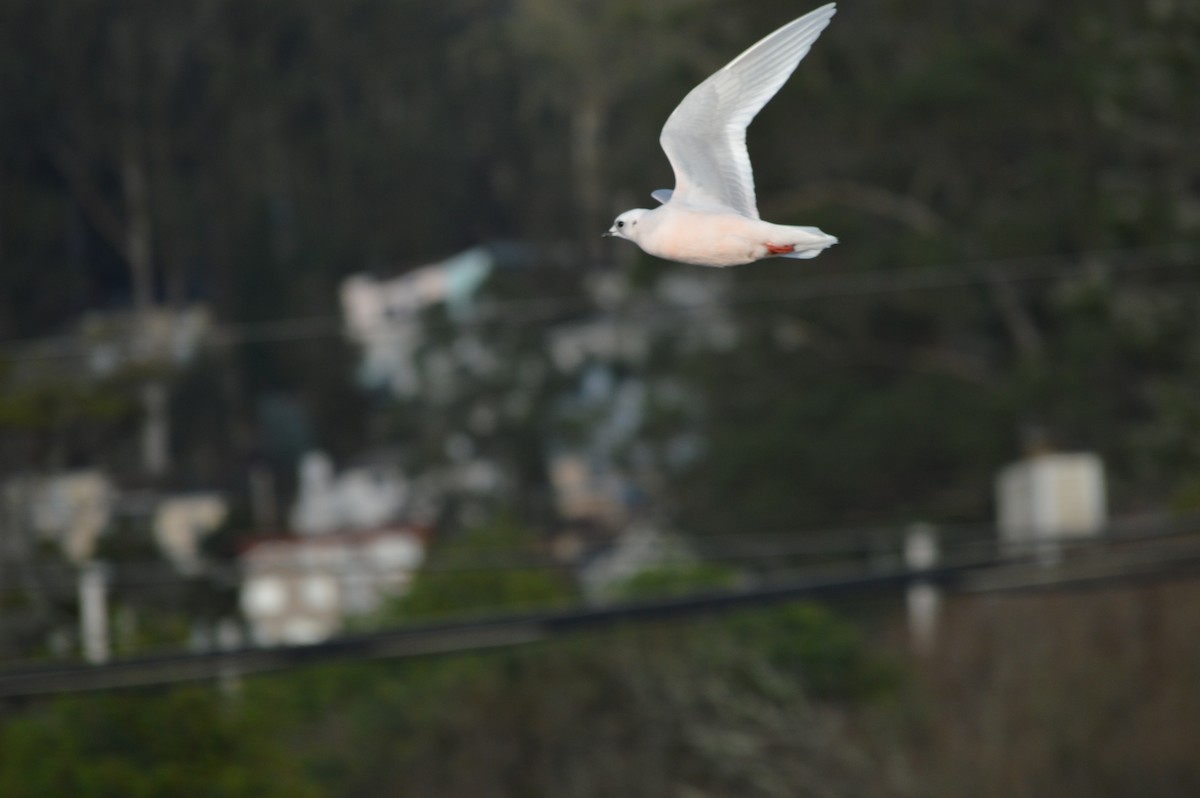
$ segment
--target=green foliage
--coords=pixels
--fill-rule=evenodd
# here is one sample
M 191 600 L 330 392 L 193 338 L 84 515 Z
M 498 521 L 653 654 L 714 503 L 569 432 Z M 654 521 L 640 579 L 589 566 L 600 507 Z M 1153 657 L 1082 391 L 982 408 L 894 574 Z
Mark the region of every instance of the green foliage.
M 641 571 L 616 587 L 614 591 L 614 598 L 627 599 L 638 599 L 669 595 L 682 595 L 735 587 L 738 582 L 738 572 L 731 567 L 714 563 L 695 563 L 697 564 L 664 566 Z
M 741 613 L 729 620 L 729 627 L 735 640 L 758 654 L 782 672 L 797 678 L 810 695 L 848 700 L 862 700 L 880 696 L 896 688 L 901 675 L 896 665 L 873 653 L 857 628 L 821 605 L 796 603 L 775 609 Z
M 252 796 L 256 798 L 313 796 L 321 794 L 292 764 L 267 718 L 252 718 L 242 706 L 218 700 L 205 689 L 176 689 L 160 694 L 105 696 L 62 699 L 9 719 L 0 729 L 0 793 L 11 798 L 70 794 L 82 798 L 135 798 L 168 795 Z
M 467 529 L 461 538 L 443 543 L 431 556 L 429 564 L 418 575 L 409 591 L 384 611 L 380 619 L 425 619 L 452 615 L 525 610 L 561 606 L 570 602 L 576 594 L 566 571 L 555 568 L 553 562 L 538 551 L 534 536 L 509 518 L 502 516 L 487 524 Z M 512 564 L 514 560 L 531 563 L 527 568 Z
M 709 452 L 678 480 L 682 486 L 704 486 L 684 493 L 685 528 L 726 535 L 730 530 L 771 531 L 808 528 L 828 523 L 866 523 L 917 517 L 979 517 L 974 508 L 985 502 L 990 468 L 1002 458 L 1011 437 L 1012 417 L 1002 398 L 979 387 L 946 377 L 882 374 L 867 376 L 850 369 L 818 365 L 809 355 L 799 354 L 785 371 L 740 353 L 710 361 L 707 385 L 739 384 L 739 391 L 713 390 L 707 424 Z
M 88 381 L 68 372 L 53 372 L 32 376 L 20 374 L 14 364 L 0 360 L 0 468 L 17 470 L 58 465 L 80 459 L 90 459 L 117 434 L 127 431 L 137 416 L 132 382 L 125 373 L 103 380 Z
M 369 793 L 472 795 L 488 790 L 504 795 L 571 795 L 584 782 L 611 794 L 646 796 L 671 792 L 663 785 L 704 782 L 717 794 L 729 794 L 764 772 L 789 784 L 791 765 L 802 761 L 832 764 L 861 745 L 828 727 L 831 706 L 855 706 L 900 688 L 899 671 L 889 665 L 834 613 L 807 604 L 772 610 L 753 610 L 728 618 L 623 628 L 497 652 L 405 662 L 331 666 L 248 683 L 245 699 L 279 722 L 302 768 L 334 795 Z M 786 758 L 770 753 L 785 744 L 793 754 Z
M 536 609 L 563 605 L 573 597 L 566 577 L 538 569 L 527 570 L 508 568 L 490 570 L 482 568 L 476 571 L 444 572 L 424 572 L 416 581 L 411 592 L 396 603 L 394 613 L 396 618 L 415 619 L 441 617 L 463 613 L 471 614 Z
M 830 722 L 814 697 L 853 702 L 897 685 L 865 677 L 881 661 L 844 622 L 830 612 L 806 604 L 773 610 L 748 611 L 732 618 L 619 629 L 505 651 L 410 661 L 332 665 L 248 679 L 237 693 L 223 696 L 198 688 L 64 698 L 9 714 L 0 725 L 0 794 L 17 798 L 36 795 L 125 796 L 196 794 L 226 796 L 403 794 L 478 795 L 485 785 L 501 794 L 567 794 L 573 779 L 586 778 L 624 795 L 654 795 L 653 784 L 698 779 L 732 790 L 763 768 L 786 780 L 793 757 L 780 759 L 765 752 L 785 743 L 816 761 L 835 762 L 857 743 L 803 732 Z M 762 751 L 732 747 L 713 760 L 712 743 L 741 737 L 762 740 Z M 609 768 L 614 761 L 640 762 L 638 768 Z

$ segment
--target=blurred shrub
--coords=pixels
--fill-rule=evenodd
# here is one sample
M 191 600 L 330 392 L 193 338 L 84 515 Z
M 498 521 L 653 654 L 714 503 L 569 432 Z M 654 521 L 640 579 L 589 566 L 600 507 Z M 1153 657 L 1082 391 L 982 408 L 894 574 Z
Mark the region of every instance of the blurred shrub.
M 266 718 L 256 722 L 238 707 L 217 701 L 209 690 L 190 688 L 155 694 L 68 697 L 9 720 L 0 730 L 0 794 L 8 798 L 44 798 L 51 795 L 78 798 L 149 798 L 157 796 L 205 795 L 226 798 L 303 798 L 320 794 L 301 770 L 291 767 L 286 750 Z
M 870 649 L 857 628 L 824 607 L 808 603 L 796 603 L 777 608 L 739 613 L 728 620 L 727 626 L 738 643 L 757 652 L 770 664 L 785 674 L 798 679 L 808 693 L 815 697 L 846 699 L 866 699 L 881 696 L 899 684 L 900 672 L 897 666 Z
M 671 595 L 677 595 L 733 588 L 737 585 L 739 574 L 734 568 L 714 563 L 698 563 L 696 564 L 666 566 L 642 571 L 617 586 L 614 592 L 616 598 L 627 599 L 637 599 Z
M 468 529 L 461 538 L 443 543 L 433 552 L 427 567 L 418 574 L 409 592 L 389 604 L 374 621 L 379 622 L 436 618 L 462 614 L 525 610 L 569 604 L 576 594 L 569 576 L 539 550 L 535 536 L 507 516 L 501 516 L 484 524 Z

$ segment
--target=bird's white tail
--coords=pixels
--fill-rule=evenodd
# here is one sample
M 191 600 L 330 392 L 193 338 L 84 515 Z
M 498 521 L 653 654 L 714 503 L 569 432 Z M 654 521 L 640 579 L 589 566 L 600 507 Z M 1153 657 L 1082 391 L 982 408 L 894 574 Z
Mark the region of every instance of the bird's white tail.
M 778 254 L 778 257 L 801 259 L 809 259 L 815 257 L 828 247 L 838 243 L 838 239 L 825 233 L 816 227 L 798 226 L 781 226 L 781 231 L 786 231 L 784 240 L 795 248 L 792 252 Z

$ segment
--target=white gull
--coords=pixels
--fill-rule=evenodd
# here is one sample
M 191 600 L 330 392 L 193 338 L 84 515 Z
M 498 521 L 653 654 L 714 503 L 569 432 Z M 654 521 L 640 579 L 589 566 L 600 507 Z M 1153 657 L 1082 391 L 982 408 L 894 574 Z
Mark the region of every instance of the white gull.
M 835 4 L 829 3 L 784 26 L 765 37 L 691 91 L 667 119 L 659 140 L 672 166 L 676 181 L 674 190 L 660 189 L 651 194 L 663 205 L 654 209 L 633 209 L 620 214 L 606 234 L 631 240 L 648 253 L 667 260 L 707 266 L 732 266 L 770 257 L 812 258 L 838 240 L 814 227 L 775 225 L 759 219 L 753 175 L 745 140 L 746 128 L 764 105 L 777 93 L 835 14 Z

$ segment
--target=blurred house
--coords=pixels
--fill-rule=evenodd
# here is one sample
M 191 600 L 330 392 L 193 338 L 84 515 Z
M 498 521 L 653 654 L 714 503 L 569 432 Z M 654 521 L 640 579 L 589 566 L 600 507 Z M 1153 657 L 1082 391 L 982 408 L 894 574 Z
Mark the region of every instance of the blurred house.
M 211 331 L 211 314 L 206 306 L 197 304 L 184 308 L 154 307 L 138 312 L 132 310 L 95 312 L 84 315 L 77 328 L 65 335 L 43 339 L 30 346 L 17 361 L 19 377 L 54 375 L 57 379 L 84 380 L 107 377 L 129 369 L 152 367 L 141 378 L 142 429 L 140 434 L 143 467 L 151 475 L 162 475 L 169 469 L 170 424 L 167 385 L 158 370 L 164 367 L 183 367 L 192 360 Z
M 227 500 L 218 493 L 159 494 L 151 491 L 121 491 L 103 471 L 81 470 L 38 478 L 24 477 L 8 481 L 2 490 L 9 525 L 18 524 L 35 538 L 58 548 L 69 562 L 79 566 L 92 560 L 102 537 L 115 528 L 133 521 L 136 527 L 148 530 L 159 550 L 178 570 L 194 573 L 200 566 L 199 546 L 203 539 L 220 527 L 228 513 Z
M 555 420 L 566 433 L 548 445 L 548 472 L 558 515 L 576 535 L 589 531 L 605 533 L 601 537 L 610 537 L 628 524 L 640 495 L 629 465 L 628 451 L 639 446 L 638 434 L 646 415 L 647 384 L 638 377 L 618 376 L 616 369 L 605 363 L 593 362 L 581 371 L 574 391 L 559 398 L 554 407 Z M 565 537 L 560 545 L 572 545 Z
M 623 526 L 629 517 L 629 501 L 630 487 L 622 477 L 611 470 L 598 467 L 586 457 L 572 453 L 559 453 L 550 458 L 550 478 L 559 515 L 567 522 L 587 522 L 600 526 L 614 529 Z
M 94 375 L 110 374 L 126 366 L 151 362 L 184 365 L 195 356 L 211 327 L 211 314 L 205 305 L 194 305 L 186 308 L 155 307 L 140 314 L 130 311 L 86 314 L 81 324 L 79 335 L 86 353 L 85 361 Z
M 415 269 L 393 279 L 377 279 L 368 275 L 354 275 L 342 282 L 341 303 L 347 337 L 362 347 L 363 361 L 360 370 L 360 381 L 369 387 L 386 388 L 399 395 L 412 396 L 422 387 L 414 357 L 424 341 L 421 317 L 423 311 L 438 305 L 444 306 L 451 319 L 461 321 L 469 313 L 474 295 L 494 269 L 494 256 L 489 248 L 477 247 L 440 262 Z
M 110 479 L 100 470 L 83 470 L 61 473 L 45 477 L 19 477 L 5 483 L 4 497 L 9 519 L 32 533 L 36 539 L 50 543 L 57 547 L 69 561 L 79 564 L 91 558 L 101 535 L 105 532 L 112 520 L 117 493 Z
M 555 327 L 546 338 L 549 358 L 559 372 L 574 377 L 573 389 L 558 396 L 551 411 L 559 431 L 549 443 L 548 469 L 558 511 L 569 527 L 556 544 L 561 553 L 590 551 L 607 540 L 586 541 L 587 531 L 605 530 L 610 538 L 631 522 L 646 485 L 655 483 L 659 471 L 686 466 L 701 454 L 702 440 L 698 433 L 703 403 L 699 395 L 676 377 L 644 366 L 653 351 L 665 345 L 691 351 L 726 348 L 737 341 L 727 303 L 728 279 L 720 275 L 666 275 L 656 283 L 653 299 L 636 300 L 626 276 L 605 273 L 590 280 L 588 286 L 597 307 L 622 310 Z M 648 418 L 671 418 L 652 435 L 644 434 Z
M 388 462 L 378 462 L 346 469 L 336 474 L 331 460 L 323 453 L 315 451 L 305 455 L 301 462 L 298 494 L 291 513 L 291 528 L 302 535 L 320 535 L 337 531 L 369 529 L 398 520 L 409 498 L 409 485 L 397 466 Z
M 1020 554 L 1035 554 L 1051 560 L 1057 555 L 1059 542 L 1063 539 L 1089 537 L 1100 534 L 1107 522 L 1107 505 L 1103 463 L 1097 455 L 1089 453 L 1037 453 L 1003 469 L 997 477 L 995 486 L 998 531 L 1005 551 Z
M 188 363 L 199 350 L 212 327 L 211 313 L 205 305 L 198 304 L 182 308 L 154 307 L 140 314 L 129 310 L 86 313 L 73 330 L 62 336 L 42 339 L 30 347 L 28 355 L 19 361 L 27 368 L 53 368 L 65 375 L 79 377 L 104 377 L 127 367 L 150 363 L 180 365 Z
M 347 619 L 376 611 L 387 597 L 403 594 L 424 558 L 425 538 L 421 528 L 397 527 L 365 532 L 339 532 L 316 537 L 267 540 L 253 545 L 239 556 L 243 576 L 240 597 L 241 607 L 255 641 L 261 645 L 317 643 L 335 634 Z
M 214 492 L 163 496 L 158 501 L 153 512 L 153 532 L 159 548 L 178 570 L 185 573 L 193 573 L 199 570 L 201 563 L 199 546 L 202 540 L 218 529 L 224 522 L 228 514 L 228 503 L 224 497 Z

